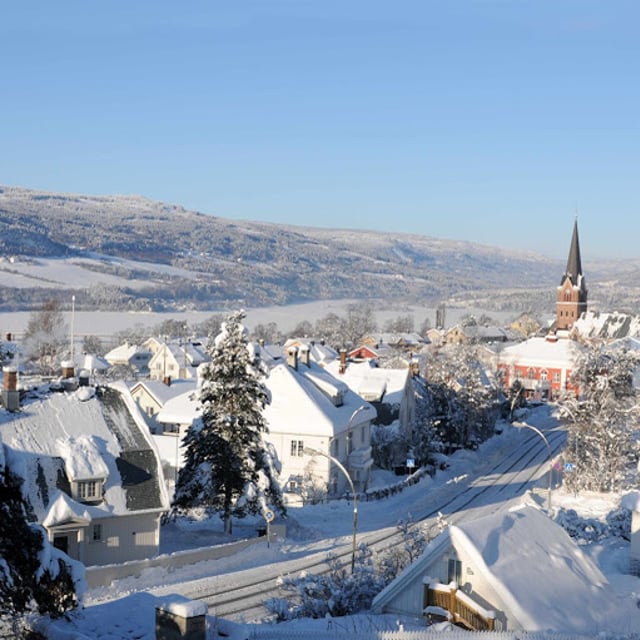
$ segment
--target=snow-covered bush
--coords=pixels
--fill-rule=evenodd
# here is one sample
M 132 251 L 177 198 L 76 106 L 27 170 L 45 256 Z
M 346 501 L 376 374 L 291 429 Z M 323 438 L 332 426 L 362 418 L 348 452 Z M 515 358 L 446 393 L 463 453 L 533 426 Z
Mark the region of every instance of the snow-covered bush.
M 278 622 L 300 618 L 321 618 L 326 616 L 339 617 L 353 614 L 370 608 L 373 598 L 405 568 L 421 554 L 429 540 L 428 536 L 419 523 L 415 524 L 409 520 L 400 522 L 397 529 L 401 535 L 401 543 L 393 545 L 375 561 L 367 545 L 362 543 L 357 550 L 353 572 L 346 568 L 342 561 L 334 555 L 330 555 L 327 560 L 329 571 L 321 575 L 305 573 L 295 578 L 288 577 L 281 579 L 280 590 L 293 595 L 287 597 L 270 599 L 263 604 Z M 440 531 L 447 524 L 440 515 L 437 524 Z
M 554 519 L 568 534 L 580 544 L 589 544 L 598 542 L 610 537 L 618 537 L 629 540 L 631 527 L 631 512 L 627 509 L 618 509 L 609 513 L 604 522 L 595 518 L 586 518 L 579 516 L 574 509 L 559 509 Z
M 385 586 L 377 575 L 370 550 L 363 543 L 357 550 L 353 573 L 334 555 L 330 555 L 327 560 L 329 569 L 327 573 L 318 575 L 305 573 L 295 578 L 287 577 L 282 580 L 280 587 L 282 591 L 292 594 L 290 597 L 269 599 L 264 603 L 269 612 L 275 616 L 278 622 L 298 618 L 322 618 L 328 615 L 338 617 L 353 614 L 369 608 L 374 597 Z

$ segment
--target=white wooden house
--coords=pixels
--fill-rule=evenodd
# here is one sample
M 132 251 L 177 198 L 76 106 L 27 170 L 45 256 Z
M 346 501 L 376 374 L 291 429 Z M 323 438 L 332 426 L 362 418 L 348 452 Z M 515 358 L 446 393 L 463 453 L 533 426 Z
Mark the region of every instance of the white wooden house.
M 330 363 L 326 368 L 335 378 L 345 384 L 365 401 L 372 404 L 376 410 L 376 418 L 371 422 L 378 428 L 386 428 L 395 430 L 399 436 L 398 441 L 408 441 L 411 437 L 415 416 L 415 394 L 412 381 L 412 372 L 410 368 L 397 369 L 377 367 L 374 361 L 369 360 L 361 362 Z M 408 451 L 400 445 L 391 454 L 390 464 L 400 467 L 405 465 Z
M 149 371 L 148 365 L 153 353 L 148 348 L 126 342 L 116 347 L 107 353 L 103 358 L 112 366 L 127 366 L 131 367 L 137 372 L 143 375 L 147 375 Z
M 192 379 L 178 379 L 174 380 L 168 379 L 163 381 L 148 379 L 138 381 L 131 386 L 131 394 L 145 417 L 153 434 L 167 426 L 157 422 L 157 416 L 168 401 L 177 396 L 196 389 L 197 381 Z
M 524 506 L 507 511 L 499 511 L 472 521 L 450 526 L 432 541 L 421 556 L 375 597 L 371 607 L 374 613 L 404 614 L 441 620 L 446 618 L 471 630 L 522 631 L 551 631 L 590 635 L 601 629 L 613 630 L 623 625 L 616 601 L 604 576 L 561 527 L 543 512 L 532 506 Z
M 282 469 L 279 480 L 284 490 L 296 491 L 307 475 L 324 484 L 332 494 L 340 494 L 349 489 L 348 480 L 330 457 L 337 459 L 346 469 L 357 491 L 365 490 L 369 482 L 371 465 L 371 422 L 377 416 L 374 407 L 364 400 L 310 359 L 306 350 L 300 359 L 294 346 L 290 351 L 287 362 L 274 366 L 264 380 L 271 400 L 263 412 L 270 432 L 264 437 L 276 450 Z M 183 394 L 168 401 L 157 417 L 158 422 L 166 425 L 164 429 L 166 445 L 158 444 L 166 464 L 181 464 L 183 450 L 166 437 L 172 431 L 183 437 L 189 426 L 201 416 L 197 391 Z M 317 451 L 318 455 L 311 455 L 310 449 Z
M 199 343 L 185 342 L 181 343 L 175 342 L 168 342 L 161 345 L 152 356 L 148 365 L 150 378 L 155 380 L 196 379 L 198 366 L 209 361 L 210 357 Z
M 96 389 L 82 386 L 71 392 L 52 392 L 42 389 L 27 395 L 19 411 L 11 412 L 0 409 L 0 436 L 6 464 L 24 480 L 23 491 L 31 506 L 35 520 L 44 526 L 52 543 L 71 557 L 89 565 L 118 563 L 152 557 L 159 552 L 160 517 L 169 507 L 158 453 L 145 422 L 127 388 L 122 382 Z

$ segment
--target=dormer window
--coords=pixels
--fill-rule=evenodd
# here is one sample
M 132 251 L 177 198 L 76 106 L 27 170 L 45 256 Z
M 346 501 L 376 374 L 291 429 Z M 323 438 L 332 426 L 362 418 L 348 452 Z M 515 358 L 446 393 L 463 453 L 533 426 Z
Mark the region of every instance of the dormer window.
M 86 480 L 76 481 L 74 484 L 75 493 L 74 498 L 82 502 L 98 502 L 102 501 L 103 479 L 92 479 L 90 480 Z

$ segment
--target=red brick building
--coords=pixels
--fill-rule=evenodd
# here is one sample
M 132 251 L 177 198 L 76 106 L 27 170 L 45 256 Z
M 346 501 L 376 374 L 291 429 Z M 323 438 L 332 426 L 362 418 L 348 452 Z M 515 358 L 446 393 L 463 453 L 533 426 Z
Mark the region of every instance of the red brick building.
M 497 367 L 502 376 L 504 389 L 510 388 L 516 380 L 520 381 L 528 398 L 536 398 L 544 400 L 552 400 L 564 393 L 579 394 L 579 389 L 571 385 L 570 378 L 576 359 L 584 348 L 570 337 L 570 331 L 577 320 L 587 309 L 587 290 L 582 268 L 577 223 L 577 219 L 574 224 L 566 270 L 557 291 L 556 318 L 554 326 L 546 337 L 534 337 L 520 343 L 501 350 Z

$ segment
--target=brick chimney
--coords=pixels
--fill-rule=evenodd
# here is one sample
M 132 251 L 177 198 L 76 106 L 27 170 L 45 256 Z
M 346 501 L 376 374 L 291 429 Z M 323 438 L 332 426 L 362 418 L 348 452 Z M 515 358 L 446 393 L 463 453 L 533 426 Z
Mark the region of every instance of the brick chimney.
M 61 362 L 62 376 L 63 379 L 67 379 L 75 377 L 75 372 L 74 363 L 70 360 L 66 360 Z
M 341 348 L 339 353 L 340 359 L 339 373 L 343 375 L 346 371 L 347 365 L 347 352 L 345 348 Z
M 13 412 L 19 410 L 20 405 L 19 394 L 17 387 L 17 368 L 12 366 L 7 366 L 3 368 L 3 377 L 4 381 L 2 393 L 2 403 L 6 410 Z

